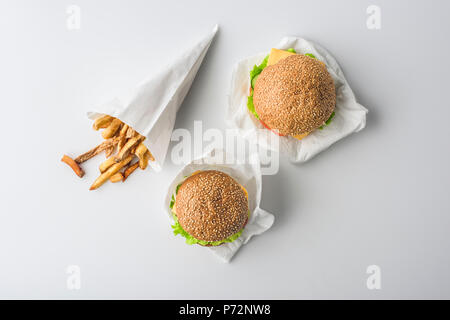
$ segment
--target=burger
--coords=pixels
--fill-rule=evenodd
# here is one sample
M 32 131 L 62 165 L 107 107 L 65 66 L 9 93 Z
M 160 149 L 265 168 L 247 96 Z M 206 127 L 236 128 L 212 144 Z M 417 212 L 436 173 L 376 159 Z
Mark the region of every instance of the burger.
M 178 185 L 169 205 L 174 219 L 173 231 L 175 235 L 180 235 L 185 238 L 187 244 L 198 244 L 204 246 L 217 246 L 229 242 L 233 242 L 241 235 L 249 217 L 248 193 L 245 188 L 236 181 L 229 175 L 217 170 L 196 171 Z
M 336 98 L 334 82 L 324 63 L 320 61 L 312 54 L 297 54 L 293 48 L 286 50 L 272 49 L 269 55 L 267 55 L 260 65 L 255 65 L 250 74 L 250 80 L 251 86 L 247 104 L 249 112 L 266 128 L 281 136 L 291 136 L 300 140 L 317 129 L 322 129 L 333 120 Z

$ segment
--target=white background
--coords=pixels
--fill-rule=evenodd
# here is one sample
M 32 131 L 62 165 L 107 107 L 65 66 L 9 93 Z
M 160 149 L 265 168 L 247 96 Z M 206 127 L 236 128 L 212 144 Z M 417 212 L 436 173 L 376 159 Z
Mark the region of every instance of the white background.
M 0 206 L 0 298 L 364 298 L 450 298 L 449 252 L 450 248 L 450 168 L 449 47 L 448 40 L 450 4 L 446 1 L 186 1 L 0 1 L 1 162 Z M 138 172 L 124 184 L 108 184 L 96 191 L 87 191 L 96 176 L 101 156 L 85 164 L 86 176 L 80 180 L 60 159 L 63 153 L 77 155 L 102 140 L 84 114 L 87 110 L 146 78 L 210 30 L 215 23 L 220 23 L 220 30 L 178 115 L 176 127 L 192 130 L 195 120 L 203 120 L 203 129 L 214 128 L 225 129 L 224 119 L 232 66 L 241 58 L 271 49 L 284 35 L 298 35 L 318 42 L 333 54 L 341 65 L 360 103 L 369 109 L 366 129 L 339 142 L 306 164 L 296 166 L 281 157 L 279 174 L 263 177 L 262 207 L 276 214 L 275 224 L 268 232 L 251 240 L 229 264 L 223 264 L 206 249 L 186 245 L 182 238 L 173 236 L 162 203 L 165 189 L 180 168 L 167 159 L 162 173 Z M 71 3 L 81 7 L 81 30 L 69 31 L 66 27 L 66 9 Z M 373 264 L 379 265 L 382 273 L 382 290 L 368 290 L 366 268 Z M 382 11 L 381 30 L 368 30 L 366 8 L 372 4 L 379 5 Z M 81 290 L 67 290 L 66 267 L 79 264 L 81 271 Z

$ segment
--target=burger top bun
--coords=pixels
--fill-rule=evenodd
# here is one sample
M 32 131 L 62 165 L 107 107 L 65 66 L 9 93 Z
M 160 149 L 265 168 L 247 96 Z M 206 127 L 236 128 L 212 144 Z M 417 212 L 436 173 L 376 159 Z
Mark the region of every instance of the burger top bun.
M 269 127 L 276 130 L 283 135 L 298 135 L 308 133 L 320 127 L 331 115 L 336 105 L 336 98 L 334 82 L 323 63 L 316 59 L 301 54 L 297 54 L 288 57 L 273 65 L 266 67 L 256 79 L 253 98 L 255 109 L 261 120 Z
M 209 170 L 198 173 L 187 178 L 179 188 L 176 198 L 176 210 L 178 221 L 184 230 L 197 239 L 207 241 L 221 241 L 238 232 L 243 228 L 248 217 L 248 200 L 240 184 L 228 175 L 222 172 L 213 170 Z

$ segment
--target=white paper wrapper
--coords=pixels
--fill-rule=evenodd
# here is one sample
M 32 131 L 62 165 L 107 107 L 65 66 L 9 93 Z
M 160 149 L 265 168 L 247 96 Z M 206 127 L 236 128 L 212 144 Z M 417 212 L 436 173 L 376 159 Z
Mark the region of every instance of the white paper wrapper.
M 362 130 L 365 126 L 367 109 L 358 103 L 338 64 L 328 51 L 313 42 L 298 37 L 286 37 L 275 47 L 279 49 L 294 48 L 298 54 L 311 53 L 326 64 L 328 70 L 334 80 L 336 89 L 336 102 L 335 115 L 331 123 L 322 130 L 316 130 L 301 141 L 291 137 L 279 137 L 279 144 L 280 152 L 286 154 L 292 162 L 305 162 L 337 141 L 352 133 Z M 260 134 L 258 129 L 265 128 L 247 110 L 247 98 L 249 94 L 250 84 L 249 72 L 255 64 L 259 65 L 271 49 L 267 52 L 239 61 L 233 70 L 227 114 L 227 124 L 232 127 L 238 129 L 241 135 L 267 149 L 276 151 L 267 136 Z
M 250 217 L 240 237 L 231 243 L 225 243 L 219 246 L 205 247 L 205 250 L 210 250 L 225 262 L 229 262 L 242 245 L 248 242 L 253 235 L 257 235 L 262 233 L 270 228 L 274 221 L 274 216 L 270 213 L 260 208 L 261 195 L 262 189 L 261 172 L 259 158 L 255 155 L 250 157 L 251 159 L 250 163 L 244 164 L 223 164 L 222 155 L 224 154 L 222 150 L 214 149 L 198 159 L 194 160 L 182 169 L 169 186 L 163 205 L 172 223 L 174 222 L 169 204 L 178 184 L 185 180 L 185 177 L 190 175 L 197 170 L 218 170 L 226 173 L 233 177 L 236 181 L 247 189 L 249 200 Z M 184 237 L 178 236 L 180 241 L 184 241 Z
M 116 98 L 100 106 L 92 111 L 88 112 L 88 117 L 93 120 L 103 114 L 107 114 L 117 118 L 130 126 L 146 138 L 144 143 L 154 156 L 155 160 L 149 163 L 155 171 L 160 171 L 164 162 L 178 110 L 191 86 L 197 72 L 218 29 L 217 24 L 210 33 L 189 50 L 172 63 L 137 86 L 130 96 L 123 99 Z

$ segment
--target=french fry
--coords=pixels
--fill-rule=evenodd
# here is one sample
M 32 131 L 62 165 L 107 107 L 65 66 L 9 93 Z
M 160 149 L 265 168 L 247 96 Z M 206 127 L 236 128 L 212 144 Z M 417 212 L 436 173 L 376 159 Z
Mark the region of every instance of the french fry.
M 109 147 L 109 148 L 105 150 L 105 154 L 106 158 L 108 158 L 113 154 L 115 150 L 115 146 L 113 146 Z
M 124 124 L 120 131 L 120 136 L 125 136 L 128 130 L 129 126 L 126 124 Z
M 130 127 L 127 130 L 126 134 L 126 138 L 128 139 L 134 137 L 136 133 L 136 131 Z
M 117 173 L 117 172 L 131 161 L 134 155 L 130 155 L 120 162 L 114 164 L 110 167 L 96 179 L 92 185 L 91 184 L 90 190 L 94 190 L 96 189 L 105 183 L 109 178 Z
M 139 167 L 143 170 L 147 167 L 149 159 L 150 159 L 150 154 L 147 148 L 142 141 L 137 147 L 135 153 L 136 155 L 139 159 Z
M 140 159 L 142 159 L 147 150 L 147 148 L 142 141 L 137 147 L 135 151 L 136 156 Z
M 114 164 L 116 163 L 115 159 L 114 157 L 110 157 L 100 164 L 99 169 L 101 173 L 103 173 Z
M 139 166 L 143 171 L 148 165 L 149 160 L 154 161 L 154 157 L 143 143 L 146 138 L 129 126 L 118 119 L 108 115 L 103 115 L 94 120 L 93 127 L 94 130 L 104 129 L 101 136 L 106 140 L 99 145 L 73 159 L 66 155 L 63 156 L 61 160 L 70 166 L 79 177 L 83 177 L 85 173 L 79 164 L 81 164 L 104 151 L 107 159 L 99 165 L 100 174 L 90 187 L 90 190 L 95 190 L 109 180 L 113 183 L 124 182 Z M 132 160 L 137 156 L 137 161 Z
M 102 133 L 102 137 L 105 139 L 113 138 L 119 129 L 122 123 L 120 120 L 115 118 L 110 124 L 107 128 L 104 129 Z
M 116 157 L 115 156 L 116 162 L 120 162 L 121 161 L 131 153 L 132 148 L 140 142 L 143 138 L 142 136 L 136 136 L 134 137 L 129 139 L 125 144 L 120 150 Z
M 68 156 L 66 155 L 64 155 L 61 160 L 63 162 L 69 165 L 72 169 L 80 178 L 84 176 L 84 172 L 81 167 L 77 164 L 77 162 Z
M 123 175 L 123 180 L 121 181 L 125 182 L 125 181 L 128 177 L 129 176 L 136 170 L 139 165 L 139 162 L 137 162 L 132 165 L 126 168 Z
M 127 141 L 128 140 L 124 137 L 121 137 L 119 136 L 118 150 L 121 150 Z
M 144 154 L 144 156 L 140 159 L 139 160 L 139 167 L 143 170 L 145 170 L 148 165 L 148 162 L 150 158 L 150 152 L 147 150 Z
M 103 115 L 96 119 L 93 124 L 93 128 L 94 130 L 98 130 L 101 128 L 105 128 L 109 126 L 110 125 L 114 118 L 108 115 Z
M 117 173 L 113 175 L 109 178 L 110 182 L 115 183 L 122 181 L 123 181 L 124 177 L 121 172 L 117 172 Z
M 86 161 L 100 153 L 105 150 L 111 147 L 113 147 L 118 143 L 118 139 L 112 138 L 102 142 L 101 144 L 74 159 L 76 163 L 80 164 Z
M 121 122 L 118 129 L 113 135 L 113 137 L 117 137 L 118 138 L 122 127 L 124 126 L 124 123 Z
M 121 129 L 119 135 L 119 140 L 118 145 L 119 151 L 124 146 L 127 140 L 126 135 L 127 132 L 129 127 L 127 124 L 124 124 Z

